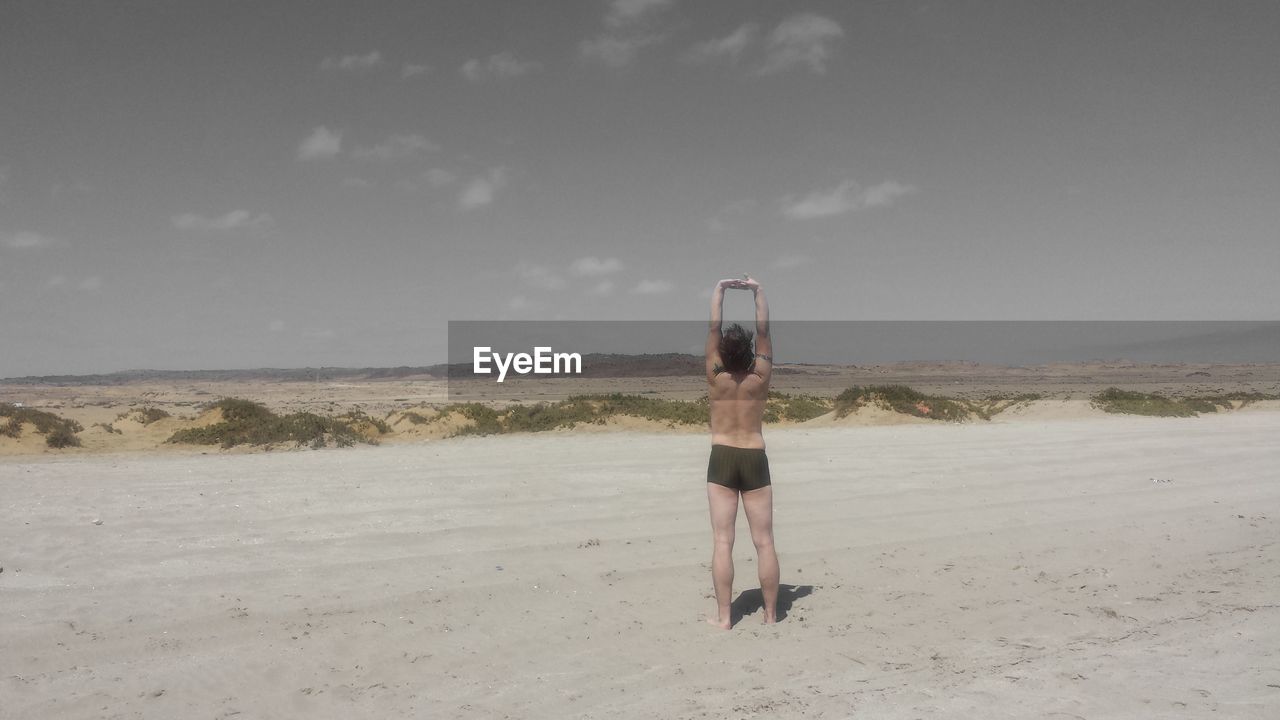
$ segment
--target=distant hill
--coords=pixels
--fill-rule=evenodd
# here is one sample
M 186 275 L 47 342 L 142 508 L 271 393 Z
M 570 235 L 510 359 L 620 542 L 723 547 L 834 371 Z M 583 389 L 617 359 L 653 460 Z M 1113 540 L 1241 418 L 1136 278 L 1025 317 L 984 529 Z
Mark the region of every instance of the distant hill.
M 449 377 L 473 377 L 471 364 L 460 363 L 451 365 L 405 366 L 385 368 L 352 368 L 332 367 L 310 368 L 267 368 L 232 370 L 130 370 L 104 374 L 28 376 L 0 379 L 0 383 L 22 385 L 85 386 L 105 386 L 155 382 L 177 383 L 186 382 L 323 382 L 361 380 L 445 379 Z M 584 354 L 583 359 L 583 373 L 579 377 L 656 377 L 698 375 L 703 372 L 704 362 L 701 356 L 677 353 L 634 355 L 608 354 Z
M 349 379 L 389 379 L 420 375 L 444 377 L 444 365 L 415 368 L 345 368 L 335 367 L 313 368 L 269 368 L 226 370 L 130 370 L 104 374 L 29 376 L 2 379 L 0 383 L 66 386 L 88 385 L 105 386 L 153 382 L 228 382 L 251 381 L 301 382 L 331 381 Z
M 699 375 L 705 370 L 703 357 L 680 353 L 645 354 L 635 355 L 588 353 L 582 355 L 582 374 L 546 374 L 537 377 L 574 377 L 599 378 L 655 377 Z M 469 363 L 457 363 L 448 366 L 448 377 L 492 379 L 493 375 L 476 375 Z

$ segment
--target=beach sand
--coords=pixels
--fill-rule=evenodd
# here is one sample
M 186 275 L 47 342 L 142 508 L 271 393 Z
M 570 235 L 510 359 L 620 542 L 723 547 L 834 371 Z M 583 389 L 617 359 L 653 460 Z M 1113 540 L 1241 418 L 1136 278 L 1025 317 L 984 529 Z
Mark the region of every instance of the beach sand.
M 704 435 L 631 432 L 515 435 L 307 452 L 52 455 L 0 463 L 0 716 L 7 718 L 268 718 L 295 717 L 565 718 L 934 717 L 1027 718 L 1275 718 L 1280 706 L 1280 411 L 1247 411 L 1188 419 L 1035 415 L 1000 423 L 787 428 L 767 431 L 776 495 L 776 533 L 784 586 L 781 623 L 762 626 L 752 549 L 744 518 L 739 520 L 734 607 L 745 614 L 728 633 L 701 622 L 712 607 L 704 476 L 708 442 Z

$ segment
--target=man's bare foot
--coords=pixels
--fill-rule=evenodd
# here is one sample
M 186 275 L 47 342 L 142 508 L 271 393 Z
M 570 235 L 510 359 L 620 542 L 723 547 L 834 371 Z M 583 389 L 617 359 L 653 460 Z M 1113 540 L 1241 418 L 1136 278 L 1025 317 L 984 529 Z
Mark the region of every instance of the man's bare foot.
M 706 623 L 724 630 L 731 630 L 732 625 L 730 620 L 722 620 L 718 618 L 706 617 Z
M 766 614 L 761 621 L 765 624 L 776 624 L 776 615 Z

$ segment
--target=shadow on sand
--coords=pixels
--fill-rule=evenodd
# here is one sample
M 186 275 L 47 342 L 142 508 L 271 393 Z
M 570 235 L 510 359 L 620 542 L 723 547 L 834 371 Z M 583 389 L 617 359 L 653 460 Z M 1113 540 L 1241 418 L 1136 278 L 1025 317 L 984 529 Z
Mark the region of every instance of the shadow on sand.
M 763 609 L 763 597 L 761 589 L 756 588 L 742 591 L 731 604 L 731 624 L 735 625 L 745 617 Z M 777 621 L 781 622 L 786 618 L 795 600 L 812 594 L 814 587 L 810 585 L 796 586 L 783 583 L 779 587 L 779 594 L 777 606 Z

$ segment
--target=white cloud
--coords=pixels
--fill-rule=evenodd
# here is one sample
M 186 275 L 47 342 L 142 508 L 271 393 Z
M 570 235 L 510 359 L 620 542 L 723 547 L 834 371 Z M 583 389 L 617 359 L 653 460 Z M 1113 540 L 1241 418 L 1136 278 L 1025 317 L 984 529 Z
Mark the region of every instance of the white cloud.
M 770 35 L 768 42 L 768 54 L 759 72 L 763 74 L 776 74 L 799 68 L 806 68 L 816 74 L 824 73 L 828 62 L 834 53 L 832 45 L 846 34 L 839 24 L 827 18 L 811 13 L 801 13 L 790 17 L 780 23 Z
M 100 290 L 104 282 L 100 276 L 91 276 L 83 279 L 77 286 L 79 290 L 89 292 Z
M 818 190 L 799 198 L 791 197 L 784 199 L 783 214 L 792 219 L 805 220 L 836 216 L 866 208 L 887 206 L 901 197 L 916 192 L 916 188 L 893 181 L 888 181 L 863 190 L 852 180 L 846 180 L 830 190 Z
M 659 10 L 664 9 L 674 4 L 674 0 L 613 0 L 609 4 L 609 9 L 605 17 L 605 25 L 612 28 L 624 27 L 635 23 L 647 15 Z
M 615 288 L 614 282 L 606 279 L 599 282 L 590 290 L 590 294 L 601 296 L 606 296 L 612 294 Z
M 562 277 L 546 266 L 521 262 L 516 269 L 516 274 L 523 283 L 540 290 L 561 290 L 565 285 L 565 281 Z
M 918 191 L 914 186 L 906 185 L 893 181 L 887 181 L 866 189 L 862 194 L 862 206 L 867 207 L 878 207 L 890 205 L 900 198 Z
M 58 274 L 60 275 L 54 275 L 49 278 L 47 282 L 48 286 L 56 288 L 62 287 L 66 285 L 68 281 L 67 277 L 64 275 Z
M 360 72 L 370 70 L 380 65 L 383 60 L 381 53 L 375 50 L 363 55 L 347 55 L 339 57 L 327 57 L 320 64 L 321 70 L 337 70 L 351 72 Z
M 419 134 L 393 135 L 383 142 L 370 147 L 356 147 L 351 152 L 352 157 L 359 159 L 368 159 L 384 161 L 392 161 L 415 157 L 424 153 L 436 151 L 440 147 Z
M 664 294 L 670 292 L 674 289 L 673 283 L 665 280 L 646 280 L 641 281 L 629 291 L 633 294 L 645 295 Z
M 510 52 L 504 52 L 490 56 L 486 60 L 474 59 L 469 60 L 460 67 L 460 73 L 473 83 L 492 78 L 497 79 L 511 79 L 532 73 L 541 69 L 541 64 L 533 61 L 522 61 Z
M 365 188 L 372 187 L 373 183 L 370 181 L 364 178 L 356 176 L 350 176 L 342 179 L 341 183 L 344 187 L 361 188 Z
M 722 38 L 716 38 L 694 45 L 685 56 L 688 62 L 700 63 L 726 60 L 731 63 L 736 63 L 742 53 L 755 38 L 758 28 L 755 24 L 748 23 L 741 26 L 730 34 Z
M 648 35 L 624 37 L 609 35 L 604 35 L 580 43 L 579 50 L 583 58 L 600 62 L 611 67 L 623 67 L 630 64 L 634 61 L 640 50 L 646 46 L 660 42 L 664 38 L 656 35 Z
M 521 311 L 529 309 L 533 306 L 528 299 L 522 295 L 516 295 L 509 299 L 507 306 L 509 310 L 516 311 Z
M 286 326 L 285 321 L 278 319 L 273 319 L 268 325 L 268 330 L 272 332 L 280 332 L 284 330 Z
M 472 210 L 489 205 L 494 201 L 496 195 L 506 184 L 506 172 L 504 168 L 499 167 L 480 177 L 475 178 L 469 182 L 460 194 L 458 200 L 460 207 L 464 210 Z
M 660 11 L 674 5 L 674 0 L 611 0 L 604 19 L 606 32 L 594 38 L 582 41 L 579 45 L 579 53 L 583 59 L 599 62 L 617 68 L 631 64 L 644 47 L 662 42 L 666 36 L 651 31 L 653 17 Z
M 228 232 L 245 230 L 252 231 L 263 231 L 270 227 L 273 221 L 269 214 L 263 213 L 253 214 L 246 210 L 237 209 L 220 216 L 211 218 L 191 213 L 179 215 L 172 217 L 172 222 L 175 228 L 182 230 L 208 232 Z
M 304 161 L 308 160 L 329 159 L 338 155 L 341 150 L 341 133 L 332 131 L 324 126 L 319 126 L 298 145 L 297 158 Z
M 843 214 L 853 211 L 857 206 L 855 192 L 856 184 L 852 181 L 846 181 L 827 191 L 815 191 L 799 199 L 787 200 L 784 214 L 791 219 L 812 219 Z
M 429 74 L 432 68 L 428 65 L 407 63 L 403 65 L 400 75 L 401 79 L 408 79 Z
M 623 264 L 616 258 L 599 259 L 593 256 L 586 256 L 574 260 L 570 267 L 571 273 L 578 276 L 591 277 L 612 274 L 621 270 Z
M 35 232 L 23 231 L 12 234 L 7 241 L 8 246 L 15 249 L 26 249 L 46 247 L 54 244 L 53 239 Z

